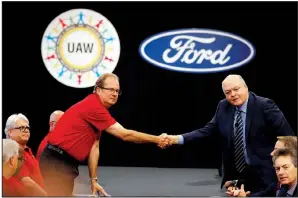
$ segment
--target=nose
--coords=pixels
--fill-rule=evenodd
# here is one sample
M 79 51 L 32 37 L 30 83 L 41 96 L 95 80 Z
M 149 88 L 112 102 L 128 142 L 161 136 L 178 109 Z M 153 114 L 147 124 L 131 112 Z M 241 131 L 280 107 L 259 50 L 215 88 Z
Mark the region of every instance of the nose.
M 278 172 L 279 176 L 281 176 L 285 173 L 284 172 L 283 168 L 280 168 L 279 173 Z
M 22 132 L 25 133 L 30 133 L 30 130 L 28 129 L 26 129 Z
M 118 96 L 118 91 L 114 90 L 112 94 L 112 95 L 117 96 Z
M 232 89 L 231 94 L 231 96 L 235 96 L 235 93 Z

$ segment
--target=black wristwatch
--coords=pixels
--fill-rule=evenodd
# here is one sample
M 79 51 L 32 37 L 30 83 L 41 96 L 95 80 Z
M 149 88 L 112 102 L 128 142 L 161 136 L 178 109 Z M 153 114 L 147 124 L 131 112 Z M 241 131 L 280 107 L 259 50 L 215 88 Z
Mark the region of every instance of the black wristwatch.
M 237 186 L 238 180 L 232 180 L 232 186 Z

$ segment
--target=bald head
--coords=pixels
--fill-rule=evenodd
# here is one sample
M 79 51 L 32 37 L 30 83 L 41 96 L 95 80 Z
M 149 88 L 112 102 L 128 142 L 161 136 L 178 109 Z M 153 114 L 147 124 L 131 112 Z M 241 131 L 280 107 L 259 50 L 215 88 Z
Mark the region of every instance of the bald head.
M 222 82 L 222 89 L 224 86 L 224 84 L 231 83 L 233 83 L 238 82 L 238 83 L 243 85 L 243 86 L 247 87 L 247 86 L 243 78 L 239 75 L 232 74 L 234 75 L 228 75 Z
M 222 84 L 222 88 L 227 100 L 233 105 L 238 107 L 244 104 L 248 97 L 248 89 L 246 84 L 243 78 L 239 75 L 229 75 L 223 80 Z
M 50 116 L 49 124 L 50 126 L 50 130 L 51 132 L 54 128 L 56 124 L 61 117 L 64 113 L 63 111 L 57 110 L 53 112 Z

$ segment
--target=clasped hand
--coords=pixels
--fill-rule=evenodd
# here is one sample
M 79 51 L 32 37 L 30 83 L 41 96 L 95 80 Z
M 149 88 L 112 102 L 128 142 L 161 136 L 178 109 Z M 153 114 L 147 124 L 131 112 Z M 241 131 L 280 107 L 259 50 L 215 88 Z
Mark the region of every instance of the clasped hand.
M 245 191 L 244 189 L 244 185 L 242 184 L 240 189 L 236 187 L 232 186 L 228 187 L 226 193 L 228 196 L 239 197 L 245 197 L 249 195 L 250 195 L 250 191 Z
M 157 137 L 159 137 L 159 139 L 158 146 L 162 149 L 164 149 L 172 145 L 172 143 L 173 145 L 177 137 L 172 135 L 169 135 L 165 133 L 163 133 Z

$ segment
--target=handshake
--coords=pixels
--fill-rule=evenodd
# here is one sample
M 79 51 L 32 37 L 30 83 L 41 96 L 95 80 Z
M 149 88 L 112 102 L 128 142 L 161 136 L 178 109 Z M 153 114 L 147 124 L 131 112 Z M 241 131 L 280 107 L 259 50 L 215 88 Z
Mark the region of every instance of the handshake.
M 174 144 L 178 144 L 178 136 L 176 135 L 169 135 L 165 133 L 160 134 L 162 135 L 157 136 L 158 140 L 157 144 L 159 148 L 160 147 L 162 149 L 164 149 Z

